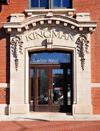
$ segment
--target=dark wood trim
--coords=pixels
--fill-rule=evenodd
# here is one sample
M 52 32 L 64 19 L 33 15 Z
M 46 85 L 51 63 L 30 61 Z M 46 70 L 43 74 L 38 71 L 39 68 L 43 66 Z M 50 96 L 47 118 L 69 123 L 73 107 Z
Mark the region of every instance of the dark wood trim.
M 51 67 L 54 68 L 52 67 L 56 68 L 54 67 L 62 68 L 66 67 L 65 68 L 67 67 L 71 67 L 71 63 L 67 63 L 55 64 L 57 63 L 50 64 L 52 63 L 48 64 L 50 63 L 43 64 L 39 63 L 41 64 L 30 64 L 29 67 L 32 68 L 32 67 L 35 68 L 35 67 L 40 68 L 44 68 L 42 67 L 47 68 L 45 67 L 49 68 Z
M 73 70 L 72 66 L 73 68 L 72 56 L 72 52 L 70 52 L 71 57 L 71 62 L 69 63 L 44 63 L 43 64 L 39 63 L 37 65 L 37 63 L 35 64 L 30 62 L 31 58 L 30 59 L 31 53 L 29 55 L 29 103 L 30 105 L 31 95 L 31 69 L 34 69 L 34 80 L 35 78 L 34 85 L 34 100 L 33 111 L 55 111 L 59 110 L 59 111 L 61 110 L 65 111 L 63 112 L 69 111 L 67 112 L 72 111 L 73 97 L 73 76 L 72 72 L 73 74 Z M 49 87 L 48 88 L 50 89 L 50 93 L 51 93 L 51 89 L 53 89 L 52 82 L 53 82 L 52 75 L 52 69 L 64 69 L 64 73 L 65 71 L 66 73 L 68 68 L 71 69 L 71 84 L 70 82 L 71 86 L 71 106 L 67 106 L 67 104 L 64 104 L 64 106 L 60 106 L 60 110 L 59 109 L 59 105 L 53 105 L 53 103 L 52 99 L 50 99 L 48 105 L 38 105 L 38 81 L 37 83 L 38 79 L 38 69 L 48 69 L 48 81 L 49 85 L 48 83 Z M 64 100 L 64 103 L 67 103 L 67 95 L 64 99 L 66 99 L 66 100 Z M 66 82 L 68 83 L 66 79 L 65 84 Z M 67 80 L 67 76 L 65 76 L 66 78 Z M 65 92 L 67 93 L 66 89 Z M 65 52 L 68 53 L 69 53 L 69 52 Z
M 31 103 L 30 103 L 31 95 L 31 68 L 29 68 L 29 103 L 30 107 L 29 105 L 30 110 L 29 108 L 30 112 L 31 110 Z M 29 60 L 30 62 L 30 58 L 29 56 Z

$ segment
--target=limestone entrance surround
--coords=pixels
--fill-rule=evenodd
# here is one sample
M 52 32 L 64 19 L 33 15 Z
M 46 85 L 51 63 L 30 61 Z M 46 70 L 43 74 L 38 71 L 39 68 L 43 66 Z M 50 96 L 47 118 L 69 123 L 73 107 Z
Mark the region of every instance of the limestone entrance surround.
M 73 110 L 72 114 L 92 114 L 91 95 L 91 64 L 90 47 L 91 45 L 90 34 L 94 32 L 97 25 L 97 21 L 90 21 L 90 14 L 88 13 L 78 13 L 74 17 L 75 9 L 43 9 L 41 10 L 25 10 L 25 15 L 24 13 L 20 14 L 11 14 L 10 22 L 3 23 L 5 29 L 7 33 L 10 33 L 10 40 L 11 44 L 10 53 L 10 97 L 9 114 L 15 114 L 20 113 L 25 114 L 29 113 L 29 52 L 55 50 L 64 51 L 68 51 L 72 52 L 73 58 L 73 103 L 72 108 L 73 106 Z

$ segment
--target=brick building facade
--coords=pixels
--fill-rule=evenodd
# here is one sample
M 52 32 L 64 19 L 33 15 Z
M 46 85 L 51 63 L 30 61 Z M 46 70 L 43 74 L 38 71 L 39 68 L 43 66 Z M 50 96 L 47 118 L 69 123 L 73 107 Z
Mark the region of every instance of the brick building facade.
M 47 52 L 45 53 L 58 51 L 59 52 L 71 53 L 70 57 L 71 61 L 70 65 L 71 75 L 70 81 L 71 91 L 71 110 L 72 114 L 100 114 L 100 100 L 99 102 L 100 94 L 100 70 L 99 72 L 100 65 L 99 61 L 100 53 L 99 45 L 100 33 L 100 21 L 100 4 L 99 0 L 94 0 L 90 1 L 84 0 L 72 0 L 70 8 L 53 8 L 47 9 L 37 8 L 30 8 L 30 6 L 34 6 L 30 0 L 19 0 L 11 0 L 9 4 L 5 4 L 1 3 L 0 8 L 0 114 L 5 114 L 28 113 L 31 111 L 59 111 L 58 107 L 59 108 L 65 108 L 65 112 L 69 106 L 64 105 L 64 107 L 59 107 L 59 102 L 57 106 L 53 106 L 52 101 L 54 93 L 52 97 L 52 90 L 56 90 L 57 86 L 54 88 L 48 87 L 48 94 L 50 90 L 51 94 L 49 99 L 45 106 L 42 102 L 40 108 L 38 101 L 39 101 L 38 96 L 37 90 L 39 84 L 37 78 L 37 71 L 42 68 L 44 69 L 48 68 L 48 80 L 52 81 L 52 73 L 50 73 L 52 68 L 56 69 L 60 68 L 64 71 L 69 69 L 69 65 L 65 63 L 66 68 L 61 68 L 61 64 L 56 67 L 55 61 L 50 67 L 45 63 L 44 67 L 38 63 L 30 63 L 32 53 Z M 32 90 L 32 75 L 32 69 L 34 69 L 34 93 L 34 98 L 31 98 Z M 21 46 L 23 54 L 19 54 L 20 48 L 17 49 L 17 44 L 20 45 L 20 43 L 24 43 Z M 12 45 L 14 45 L 15 54 L 12 53 Z M 63 94 L 64 98 L 63 100 L 65 103 L 65 97 L 68 101 L 67 95 Z M 34 104 L 31 104 L 32 100 L 30 99 L 34 99 Z M 63 33 L 67 30 L 67 36 Z M 77 53 L 78 47 L 80 55 Z M 65 83 L 64 88 L 69 83 Z M 63 75 L 65 81 L 66 76 Z M 49 81 L 48 85 L 52 85 Z M 63 34 L 58 33 L 61 31 Z M 41 31 L 44 34 L 40 34 Z M 81 39 L 85 39 L 82 42 Z M 86 51 L 87 48 L 88 54 Z M 34 33 L 35 35 L 33 39 Z M 51 66 L 54 65 L 54 67 Z M 43 109 L 46 108 L 46 110 Z

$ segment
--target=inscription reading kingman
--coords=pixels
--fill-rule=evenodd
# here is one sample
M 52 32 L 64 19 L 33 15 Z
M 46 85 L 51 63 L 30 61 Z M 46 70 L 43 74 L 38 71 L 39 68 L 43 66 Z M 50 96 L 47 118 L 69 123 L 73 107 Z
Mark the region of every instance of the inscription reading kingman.
M 64 33 L 61 31 L 57 32 L 54 30 L 44 30 L 42 31 L 34 32 L 29 34 L 25 36 L 27 41 L 38 39 L 43 38 L 56 38 L 54 37 L 61 39 L 70 40 L 74 41 L 74 35 L 73 35 L 70 33 Z

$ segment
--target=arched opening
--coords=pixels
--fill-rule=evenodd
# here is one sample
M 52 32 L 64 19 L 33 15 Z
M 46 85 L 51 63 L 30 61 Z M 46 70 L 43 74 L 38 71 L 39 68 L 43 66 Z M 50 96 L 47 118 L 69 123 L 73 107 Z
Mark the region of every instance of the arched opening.
M 72 112 L 73 97 L 72 76 L 72 54 L 71 52 L 63 51 L 55 50 L 57 51 L 49 51 L 33 52 L 29 53 L 29 97 L 30 111 L 47 111 L 66 112 Z

